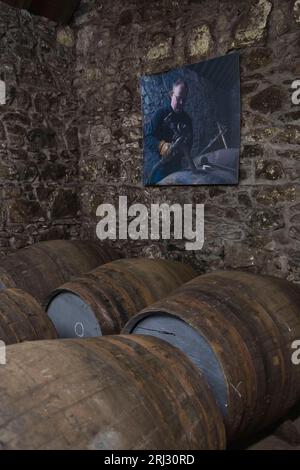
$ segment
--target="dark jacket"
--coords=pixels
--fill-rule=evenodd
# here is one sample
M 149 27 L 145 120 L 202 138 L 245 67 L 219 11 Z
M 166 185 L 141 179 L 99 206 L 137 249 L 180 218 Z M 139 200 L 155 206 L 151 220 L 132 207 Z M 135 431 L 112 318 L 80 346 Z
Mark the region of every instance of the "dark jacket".
M 193 140 L 193 131 L 191 119 L 187 113 L 183 111 L 179 113 L 175 113 L 170 106 L 165 108 L 162 108 L 157 111 L 149 124 L 145 126 L 145 147 L 153 152 L 159 152 L 159 141 L 174 142 L 179 135 L 180 132 L 184 131 L 186 135 L 186 143 L 190 150 L 191 149 Z

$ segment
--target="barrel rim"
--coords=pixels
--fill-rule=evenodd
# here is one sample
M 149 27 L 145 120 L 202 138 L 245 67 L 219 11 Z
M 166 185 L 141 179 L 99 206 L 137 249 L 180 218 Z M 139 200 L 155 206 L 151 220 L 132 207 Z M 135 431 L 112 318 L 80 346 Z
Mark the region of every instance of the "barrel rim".
M 128 335 L 134 335 L 134 328 L 142 321 L 146 318 L 150 316 L 158 316 L 162 314 L 171 317 L 176 318 L 182 321 L 187 325 L 191 327 L 194 331 L 205 339 L 209 343 L 208 339 L 204 333 L 197 330 L 193 324 L 193 323 L 173 312 L 170 312 L 168 308 L 160 306 L 158 308 L 154 308 L 156 304 L 140 312 L 131 318 L 129 320 L 119 334 Z M 226 388 L 227 404 L 227 413 L 231 409 L 232 403 L 231 405 L 230 385 L 224 366 L 223 361 L 218 361 L 223 374 L 224 380 L 224 384 Z M 218 356 L 212 346 L 212 348 L 212 349 L 217 358 Z M 198 371 L 203 375 L 199 368 Z M 182 351 L 183 354 L 188 355 Z

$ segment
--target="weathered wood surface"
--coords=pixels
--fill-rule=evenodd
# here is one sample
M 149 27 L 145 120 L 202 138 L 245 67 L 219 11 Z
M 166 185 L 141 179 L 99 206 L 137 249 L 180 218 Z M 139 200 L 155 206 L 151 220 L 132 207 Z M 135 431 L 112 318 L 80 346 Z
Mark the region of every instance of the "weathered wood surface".
M 17 343 L 24 341 L 48 339 L 52 339 L 57 338 L 57 333 L 51 321 L 48 317 L 46 313 L 34 298 L 29 294 L 21 290 L 12 288 L 0 292 L 0 340 L 7 345 Z
M 118 257 L 112 250 L 96 242 L 91 241 L 67 240 L 52 240 L 38 243 L 18 251 L 1 259 L 0 266 L 0 288 L 12 287 L 16 287 L 28 292 L 43 304 L 51 291 L 72 278 L 78 276 L 95 268 L 100 265 Z
M 50 296 L 47 311 L 61 337 L 94 336 L 119 333 L 129 318 L 148 305 L 166 296 L 173 290 L 196 276 L 196 272 L 189 266 L 172 260 L 154 260 L 143 258 L 117 260 L 106 264 L 56 289 Z
M 140 332 L 161 337 L 170 342 L 176 344 L 192 358 L 209 382 L 224 416 L 228 435 L 231 440 L 264 428 L 284 415 L 288 409 L 300 399 L 300 368 L 292 363 L 292 345 L 295 340 L 300 338 L 300 291 L 298 286 L 281 279 L 235 271 L 229 272 L 216 272 L 198 277 L 183 286 L 165 299 L 148 307 L 129 321 L 123 332 Z M 186 334 L 188 328 L 192 328 L 197 337 L 192 345 Z M 173 322 L 181 320 L 181 326 Z
M 0 366 L 0 448 L 5 449 L 150 449 L 223 449 L 225 445 L 225 433 L 222 417 L 206 383 L 190 360 L 176 348 L 156 338 L 133 335 L 121 335 L 102 338 L 74 339 L 20 343 L 7 347 L 7 366 Z

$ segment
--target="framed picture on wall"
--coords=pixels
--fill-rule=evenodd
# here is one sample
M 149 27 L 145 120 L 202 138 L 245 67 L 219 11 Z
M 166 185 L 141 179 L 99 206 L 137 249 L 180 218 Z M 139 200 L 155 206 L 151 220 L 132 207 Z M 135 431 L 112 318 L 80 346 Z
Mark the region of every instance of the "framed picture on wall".
M 239 56 L 236 52 L 225 56 L 178 68 L 164 73 L 144 76 L 140 78 L 142 104 L 144 143 L 144 169 L 143 176 L 145 185 L 232 185 L 238 183 L 239 173 L 240 125 L 240 79 Z

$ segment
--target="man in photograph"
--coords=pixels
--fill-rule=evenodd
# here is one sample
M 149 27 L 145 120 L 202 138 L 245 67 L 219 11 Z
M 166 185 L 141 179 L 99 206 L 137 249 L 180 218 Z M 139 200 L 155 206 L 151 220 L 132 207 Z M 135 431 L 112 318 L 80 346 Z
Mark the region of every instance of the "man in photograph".
M 188 84 L 181 78 L 174 82 L 170 96 L 170 105 L 157 111 L 146 129 L 145 142 L 147 152 L 152 152 L 152 159 L 154 163 L 148 178 L 145 184 L 155 184 L 171 173 L 182 170 L 182 159 L 185 157 L 193 171 L 197 171 L 190 155 L 193 141 L 193 130 L 191 118 L 184 110 L 188 92 Z

